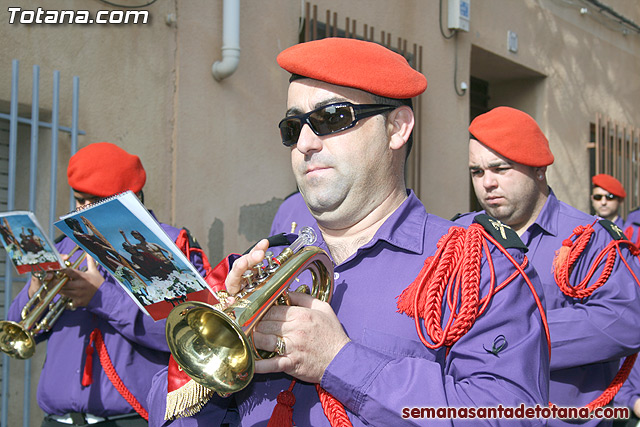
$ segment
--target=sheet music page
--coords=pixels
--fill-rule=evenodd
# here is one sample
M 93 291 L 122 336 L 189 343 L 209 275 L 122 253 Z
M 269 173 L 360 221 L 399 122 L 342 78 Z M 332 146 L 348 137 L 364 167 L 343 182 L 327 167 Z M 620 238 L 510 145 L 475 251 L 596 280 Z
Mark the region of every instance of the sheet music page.
M 18 274 L 22 274 L 40 271 L 48 271 L 59 270 L 64 267 L 64 262 L 52 243 L 49 239 L 32 212 L 28 211 L 12 211 L 0 213 L 0 239 L 11 260 Z
M 129 295 L 142 310 L 157 320 L 165 318 L 173 307 L 179 303 L 188 300 L 206 300 L 208 295 L 213 295 L 206 283 L 197 270 L 164 231 L 160 225 L 134 194 L 128 191 L 71 213 L 62 217 L 55 225 L 66 235 L 77 243 L 97 262 L 113 275 Z

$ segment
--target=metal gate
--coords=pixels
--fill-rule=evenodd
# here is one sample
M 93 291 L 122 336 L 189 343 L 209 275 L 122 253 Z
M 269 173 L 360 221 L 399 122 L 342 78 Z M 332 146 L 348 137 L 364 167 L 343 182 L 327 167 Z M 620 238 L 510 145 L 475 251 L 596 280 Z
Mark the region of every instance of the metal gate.
M 19 113 L 18 95 L 19 79 L 19 60 L 12 60 L 12 72 L 10 109 L 8 113 L 0 111 L 0 210 L 5 211 L 18 210 L 41 211 L 49 218 L 38 218 L 44 228 L 48 226 L 49 237 L 53 239 L 56 210 L 59 139 L 60 134 L 71 136 L 69 152 L 73 155 L 77 150 L 78 135 L 86 134 L 78 129 L 79 77 L 73 77 L 72 101 L 72 122 L 70 128 L 59 125 L 60 79 L 59 71 L 53 71 L 52 106 L 45 111 L 50 112 L 50 121 L 40 121 L 41 108 L 40 103 L 40 70 L 38 65 L 33 65 L 33 75 L 31 109 L 30 117 L 22 117 Z M 10 364 L 14 371 L 24 369 L 22 409 L 22 426 L 30 427 L 30 413 L 31 401 L 35 394 L 31 389 L 31 360 L 17 361 L 3 353 L 0 362 L 2 367 L 0 379 L 1 387 L 1 413 L 0 426 L 7 427 L 9 422 L 9 412 L 13 411 L 12 420 L 20 419 L 14 415 L 20 406 L 18 397 L 11 400 L 10 385 Z M 13 296 L 13 285 L 24 286 L 25 277 L 14 277 L 13 267 L 6 253 L 0 255 L 2 262 L 0 266 L 0 291 L 0 312 L 5 319 Z M 48 200 L 46 191 L 38 191 L 38 171 L 39 165 L 38 154 L 47 151 L 50 158 Z M 16 192 L 19 187 L 24 194 L 17 199 L 22 206 L 16 206 Z M 69 189 L 69 211 L 74 207 L 72 193 Z M 50 139 L 40 133 L 44 131 L 50 134 Z M 20 164 L 20 173 L 18 178 L 16 169 Z M 41 420 L 35 420 L 34 425 L 40 425 Z M 48 202 L 48 208 L 43 205 Z

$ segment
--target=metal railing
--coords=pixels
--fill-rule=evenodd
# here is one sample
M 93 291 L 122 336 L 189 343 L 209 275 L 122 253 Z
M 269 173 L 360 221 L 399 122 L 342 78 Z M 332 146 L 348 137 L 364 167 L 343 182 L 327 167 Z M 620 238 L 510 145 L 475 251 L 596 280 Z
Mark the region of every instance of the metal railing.
M 10 114 L 0 113 L 0 120 L 7 120 L 9 124 L 9 150 L 7 174 L 7 190 L 6 211 L 16 210 L 16 179 L 18 136 L 18 124 L 30 125 L 29 185 L 28 210 L 36 212 L 38 159 L 40 136 L 40 128 L 51 129 L 50 152 L 51 152 L 48 227 L 49 237 L 53 239 L 56 210 L 59 137 L 60 132 L 70 133 L 71 138 L 70 154 L 77 152 L 78 136 L 86 133 L 78 129 L 79 77 L 73 76 L 72 105 L 72 122 L 70 127 L 61 126 L 59 122 L 60 84 L 60 74 L 57 70 L 53 72 L 53 91 L 50 122 L 40 121 L 40 70 L 38 65 L 33 66 L 31 117 L 20 117 L 18 110 L 19 60 L 12 60 L 12 69 Z M 7 427 L 9 410 L 9 378 L 11 358 L 3 353 L 2 358 L 1 416 L 0 426 Z M 23 426 L 28 427 L 30 423 L 31 389 L 31 360 L 25 360 L 24 365 Z M 11 261 L 6 259 L 4 271 L 4 302 L 3 319 L 6 317 L 12 298 L 13 267 Z M 74 207 L 71 189 L 69 195 L 69 211 Z

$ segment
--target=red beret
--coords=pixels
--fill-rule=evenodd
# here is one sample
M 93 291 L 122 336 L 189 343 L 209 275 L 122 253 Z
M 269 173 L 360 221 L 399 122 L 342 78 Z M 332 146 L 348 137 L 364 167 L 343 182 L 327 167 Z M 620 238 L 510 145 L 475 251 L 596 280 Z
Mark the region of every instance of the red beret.
M 594 186 L 600 187 L 611 194 L 618 197 L 623 199 L 626 197 L 626 193 L 622 184 L 617 179 L 610 175 L 606 174 L 599 174 L 592 177 L 592 182 Z
M 405 99 L 414 97 L 425 91 L 427 84 L 425 76 L 412 68 L 404 57 L 376 43 L 348 38 L 326 38 L 295 45 L 281 52 L 277 58 L 278 64 L 287 71 L 293 74 L 337 85 L 355 88 L 380 96 L 396 99 Z
M 508 107 L 497 107 L 486 113 L 478 116 L 470 123 L 469 130 L 474 139 L 506 158 L 517 163 L 534 167 L 548 166 L 553 163 L 554 157 L 550 150 L 548 140 L 532 117 L 525 113 L 516 109 Z
M 67 171 L 69 185 L 76 191 L 102 197 L 106 197 L 129 190 L 136 193 L 142 189 L 146 180 L 146 174 L 138 156 L 130 154 L 121 148 L 111 143 L 105 142 L 91 144 L 79 150 L 70 159 Z

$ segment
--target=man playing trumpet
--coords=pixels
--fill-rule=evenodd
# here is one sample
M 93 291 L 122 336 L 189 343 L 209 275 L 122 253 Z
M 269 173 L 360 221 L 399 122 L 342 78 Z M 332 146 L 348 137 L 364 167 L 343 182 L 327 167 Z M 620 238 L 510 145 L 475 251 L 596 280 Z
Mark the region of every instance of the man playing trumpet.
M 112 276 L 88 256 L 79 269 L 66 268 L 62 271 L 70 278 L 59 293 L 68 298 L 73 311 L 65 310 L 50 331 L 36 336 L 36 342 L 47 340 L 47 355 L 38 386 L 38 404 L 46 414 L 42 427 L 72 425 L 147 426 L 144 404 L 153 374 L 168 362 L 169 353 L 165 338 L 165 321 L 155 322 L 143 313 Z M 146 173 L 139 158 L 110 143 L 103 142 L 87 145 L 70 158 L 67 171 L 68 181 L 73 190 L 77 209 L 130 189 L 142 199 L 142 189 L 146 180 Z M 11 305 L 8 316 L 10 320 L 20 320 L 20 312 L 42 283 L 33 276 Z M 115 387 L 99 357 L 105 348 L 123 386 Z M 61 254 L 68 254 L 76 243 L 66 237 L 55 245 Z M 162 228 L 175 240 L 180 233 L 180 229 L 161 223 Z M 190 260 L 200 272 L 204 272 L 200 255 L 193 254 Z M 128 391 L 134 398 L 126 400 L 122 394 Z M 80 254 L 76 253 L 70 261 L 74 261 Z
M 226 398 L 213 396 L 195 416 L 164 421 L 168 371 L 156 375 L 150 395 L 150 425 L 194 426 L 199 425 L 260 426 L 315 426 L 343 425 L 364 426 L 425 425 L 439 420 L 419 419 L 420 408 L 547 405 L 549 352 L 538 297 L 541 292 L 535 271 L 524 265 L 524 251 L 517 238 L 506 251 L 532 276 L 528 286 L 498 246 L 490 242 L 485 248 L 494 261 L 496 289 L 492 288 L 489 262 L 484 255 L 475 259 L 480 300 L 469 303 L 479 310 L 472 326 L 458 339 L 437 347 L 439 339 L 426 338 L 426 345 L 419 339 L 411 309 L 411 293 L 427 259 L 436 254 L 439 239 L 448 234 L 453 224 L 426 212 L 423 203 L 405 186 L 404 171 L 414 125 L 411 98 L 421 94 L 428 86 L 424 76 L 410 67 L 403 57 L 375 43 L 349 39 L 329 38 L 293 46 L 278 55 L 278 64 L 291 74 L 286 115 L 279 127 L 300 193 L 285 200 L 274 220 L 272 233 L 289 232 L 292 222 L 313 228 L 318 237 L 317 245 L 329 254 L 334 265 L 335 291 L 330 304 L 293 291 L 289 295 L 293 306 L 272 306 L 256 327 L 253 339 L 257 348 L 278 353 L 276 357 L 256 361 L 256 375 L 250 385 Z M 249 254 L 236 260 L 226 280 L 228 293 L 239 292 L 242 274 L 265 257 L 267 240 L 260 242 Z M 445 301 L 441 301 L 444 312 L 425 310 L 441 326 L 439 315 L 452 318 Z M 500 424 L 505 420 L 477 420 L 469 425 Z M 540 420 L 518 420 L 515 424 L 543 424 Z M 507 227 L 502 227 L 504 235 L 516 235 Z M 496 291 L 510 275 L 514 280 Z

